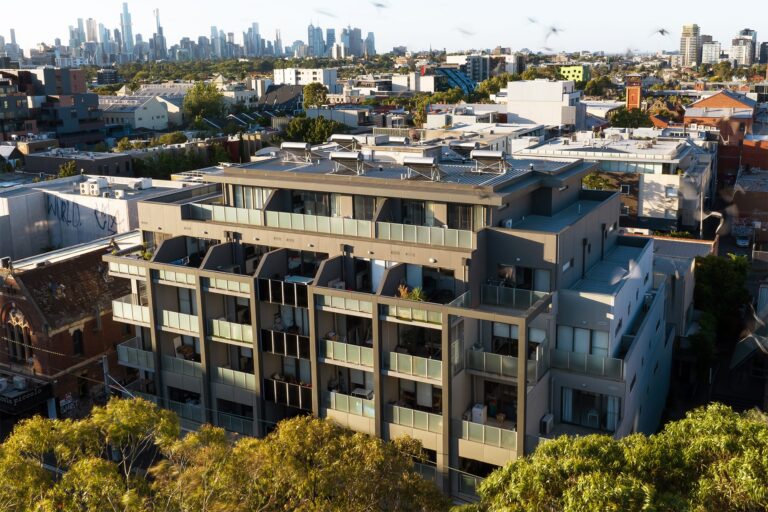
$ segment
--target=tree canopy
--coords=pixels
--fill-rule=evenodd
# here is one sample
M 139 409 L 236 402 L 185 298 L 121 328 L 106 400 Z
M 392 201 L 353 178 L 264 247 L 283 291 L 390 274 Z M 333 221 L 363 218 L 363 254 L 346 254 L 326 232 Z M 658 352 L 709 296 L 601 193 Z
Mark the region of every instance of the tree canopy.
M 322 116 L 315 118 L 310 118 L 303 116 L 299 116 L 292 119 L 288 124 L 286 128 L 285 136 L 287 140 L 292 141 L 307 142 L 311 144 L 320 144 L 327 141 L 329 137 L 335 133 L 347 133 L 348 127 L 344 124 L 339 122 L 326 119 Z
M 710 255 L 696 259 L 696 284 L 694 294 L 694 305 L 705 314 L 711 316 L 712 325 L 719 338 L 736 342 L 742 326 L 742 308 L 752 300 L 745 284 L 750 266 L 749 262 L 745 256 L 730 254 L 725 257 Z
M 61 164 L 58 169 L 57 177 L 59 178 L 75 176 L 79 174 L 75 160 L 71 160 Z
M 112 399 L 104 408 L 95 408 L 91 416 L 82 420 L 51 420 L 38 417 L 20 422 L 0 448 L 0 510 L 6 512 L 50 512 L 59 511 L 112 512 L 156 512 L 345 511 L 446 511 L 450 504 L 433 483 L 423 480 L 413 467 L 413 457 L 423 457 L 420 442 L 407 438 L 389 442 L 347 430 L 329 421 L 310 417 L 299 417 L 283 421 L 265 439 L 243 437 L 233 441 L 222 429 L 208 425 L 179 439 L 179 422 L 175 414 L 142 399 L 128 400 Z M 150 465 L 146 479 L 136 470 L 140 461 Z M 60 473 L 56 477 L 43 466 L 51 465 Z
M 659 434 L 648 436 L 636 434 L 617 440 L 603 434 L 578 437 L 563 436 L 540 444 L 531 456 L 519 459 L 492 473 L 479 487 L 481 501 L 476 510 L 555 511 L 581 512 L 596 511 L 754 511 L 768 509 L 768 415 L 755 411 L 740 415 L 719 403 L 687 413 L 686 419 L 669 423 Z
M 639 109 L 626 109 L 626 107 L 620 107 L 609 114 L 609 119 L 612 126 L 617 127 L 630 128 L 649 127 L 653 125 L 648 114 Z
M 224 108 L 223 95 L 218 90 L 215 84 L 211 83 L 197 82 L 188 92 L 184 98 L 183 107 L 185 115 L 188 119 L 194 119 L 199 116 L 206 117 L 218 117 L 224 113 Z
M 326 104 L 328 89 L 322 84 L 318 82 L 314 82 L 303 87 L 304 105 L 306 107 L 317 107 Z

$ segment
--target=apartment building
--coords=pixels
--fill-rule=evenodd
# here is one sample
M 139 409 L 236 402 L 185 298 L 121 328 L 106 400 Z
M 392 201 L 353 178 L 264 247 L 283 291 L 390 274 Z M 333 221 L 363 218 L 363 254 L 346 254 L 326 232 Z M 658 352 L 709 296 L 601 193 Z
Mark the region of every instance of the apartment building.
M 513 123 L 529 123 L 542 124 L 550 127 L 577 130 L 583 129 L 585 125 L 586 107 L 580 102 L 581 92 L 576 89 L 574 81 L 552 81 L 545 79 L 509 82 L 506 89 L 507 121 Z
M 337 70 L 330 68 L 318 68 L 314 69 L 308 68 L 285 68 L 283 69 L 275 69 L 273 73 L 273 79 L 274 85 L 297 85 L 304 86 L 313 83 L 319 83 L 327 87 L 330 93 L 338 93 L 340 89 L 337 83 Z
M 581 179 L 597 165 L 582 159 L 512 158 L 500 151 L 474 150 L 462 157 L 446 145 L 409 144 L 403 138 L 335 136 L 324 146 L 285 142 L 280 149 L 266 149 L 250 163 L 194 171 L 200 184 L 139 203 L 139 223 L 145 245 L 103 256 L 112 277 L 130 280 L 131 294 L 112 303 L 115 319 L 135 326 L 135 338 L 118 346 L 118 361 L 132 373 L 125 394 L 143 396 L 177 412 L 188 429 L 207 421 L 247 435 L 263 435 L 283 418 L 310 414 L 331 419 L 349 428 L 389 440 L 405 434 L 421 440 L 429 458 L 418 467 L 447 492 L 471 499 L 477 482 L 493 470 L 558 434 L 650 432 L 657 426 L 666 395 L 674 329 L 665 322 L 665 280 L 653 273 L 653 239 L 619 236 L 619 194 L 581 189 Z
M 639 129 L 608 129 L 602 138 L 591 132 L 580 132 L 570 136 L 551 139 L 533 147 L 522 149 L 516 154 L 530 158 L 541 157 L 583 157 L 599 162 L 598 176 L 605 180 L 603 188 L 619 191 L 621 199 L 621 227 L 649 231 L 698 230 L 702 211 L 714 198 L 717 170 L 717 143 L 708 141 L 707 132 L 691 129 L 680 136 L 671 130 Z
M 128 126 L 131 131 L 145 129 L 143 130 L 156 131 L 167 130 L 169 125 L 169 115 L 167 103 L 154 96 L 99 96 L 99 106 L 103 111 L 104 120 L 107 124 Z

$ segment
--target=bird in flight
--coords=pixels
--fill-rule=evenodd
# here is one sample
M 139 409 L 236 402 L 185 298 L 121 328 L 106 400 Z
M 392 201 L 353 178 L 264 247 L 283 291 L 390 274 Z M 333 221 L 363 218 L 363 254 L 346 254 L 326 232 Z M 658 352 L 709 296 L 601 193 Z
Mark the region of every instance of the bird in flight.
M 458 27 L 455 29 L 463 35 L 467 36 L 471 36 L 475 35 L 475 32 L 472 31 L 464 28 Z
M 528 17 L 527 19 L 529 23 L 534 24 L 538 24 L 538 20 L 536 18 L 532 17 Z
M 319 9 L 315 9 L 315 13 L 322 15 L 332 18 L 336 18 L 336 15 L 332 12 L 328 10 L 317 8 Z
M 655 30 L 652 35 L 661 34 L 659 35 L 665 36 L 669 35 L 670 31 L 662 27 Z
M 545 37 L 545 41 L 546 41 L 552 36 L 556 36 L 563 32 L 564 30 L 555 26 L 550 26 L 547 30 Z
M 374 1 L 371 1 L 370 4 L 378 9 L 387 8 L 388 6 L 386 3 Z

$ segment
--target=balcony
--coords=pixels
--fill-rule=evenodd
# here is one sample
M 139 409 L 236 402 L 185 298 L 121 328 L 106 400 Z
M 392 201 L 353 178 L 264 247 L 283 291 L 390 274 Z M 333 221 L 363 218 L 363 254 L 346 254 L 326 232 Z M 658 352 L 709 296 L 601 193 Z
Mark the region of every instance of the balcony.
M 175 285 L 179 284 L 185 286 L 196 286 L 196 276 L 193 274 L 171 270 L 160 269 L 156 271 L 157 281 L 161 283 Z
M 215 367 L 212 372 L 211 379 L 213 382 L 251 391 L 256 391 L 256 383 L 254 374 L 230 369 L 223 367 Z
M 388 352 L 386 358 L 388 364 L 387 369 L 392 372 L 408 375 L 434 381 L 438 384 L 442 382 L 442 360 L 426 358 L 398 352 Z
M 209 327 L 211 336 L 225 341 L 230 341 L 241 344 L 252 345 L 254 340 L 253 335 L 253 329 L 251 325 L 231 322 L 221 319 L 214 319 L 209 321 Z
M 133 338 L 118 345 L 117 350 L 118 362 L 120 365 L 148 371 L 155 371 L 154 353 L 150 350 L 144 350 L 140 348 L 140 338 Z
M 201 363 L 176 357 L 164 355 L 162 358 L 162 362 L 163 370 L 182 376 L 191 377 L 200 379 L 203 375 L 202 367 Z
M 402 242 L 415 244 L 457 248 L 474 249 L 476 234 L 468 230 L 461 230 L 439 227 L 421 226 L 384 222 L 376 222 L 376 238 L 382 240 Z
M 373 238 L 373 225 L 371 221 L 337 217 L 331 217 L 287 212 L 265 211 L 265 226 L 285 230 L 292 230 L 348 237 L 356 237 Z
M 449 304 L 455 307 L 471 309 L 484 306 L 489 306 L 495 309 L 499 308 L 525 311 L 532 307 L 540 301 L 546 299 L 551 295 L 550 293 L 516 288 L 483 284 L 481 287 L 480 301 L 476 305 L 470 292 L 466 292 Z
M 306 410 L 312 410 L 312 388 L 301 383 L 294 383 L 273 378 L 266 378 L 264 382 L 263 396 L 266 401 Z
M 373 307 L 372 302 L 349 297 L 333 296 L 316 294 L 316 306 L 322 309 L 336 310 L 346 312 L 366 314 L 371 316 Z
M 469 349 L 466 354 L 467 369 L 474 371 L 502 377 L 517 378 L 518 374 L 518 358 L 516 357 Z M 537 367 L 537 361 L 533 360 L 526 361 L 527 371 L 527 379 L 536 381 Z
M 154 403 L 158 404 L 159 400 L 155 392 L 154 382 L 147 380 L 137 379 L 124 386 L 123 397 L 126 398 L 141 398 Z
M 461 420 L 461 439 L 506 450 L 517 451 L 517 434 L 514 428 L 506 428 L 472 422 L 465 420 Z M 505 422 L 500 425 L 506 425 L 513 426 L 511 422 Z
M 387 317 L 401 321 L 418 322 L 440 325 L 442 324 L 442 313 L 410 306 L 383 305 L 383 314 Z
M 265 329 L 261 329 L 261 338 L 262 350 L 265 352 L 283 356 L 306 359 L 310 359 L 310 337 L 295 333 Z
M 201 425 L 204 421 L 204 411 L 201 405 L 198 403 L 191 402 L 185 403 L 168 400 L 168 408 L 177 414 L 181 419 L 190 421 Z
M 321 356 L 327 360 L 340 362 L 368 367 L 373 367 L 374 363 L 373 347 L 355 345 L 337 341 L 322 339 L 320 343 Z
M 261 278 L 258 279 L 259 300 L 263 301 L 283 305 L 308 308 L 308 290 L 307 285 L 311 283 L 314 279 L 298 276 L 286 276 L 285 280 Z
M 138 304 L 141 300 L 135 295 L 128 295 L 112 301 L 113 315 L 114 319 L 122 322 L 140 325 L 146 327 L 150 327 L 150 316 L 148 306 Z
M 109 263 L 109 272 L 111 276 L 133 279 L 145 279 L 147 270 L 146 267 L 137 265 L 130 262 L 131 259 L 139 260 L 139 258 L 130 258 L 126 256 L 121 257 L 126 261 L 117 262 L 111 261 Z
M 419 430 L 440 434 L 443 432 L 443 419 L 442 415 L 417 410 L 395 405 L 389 406 L 390 422 L 394 424 Z
M 217 412 L 217 420 L 218 426 L 223 428 L 228 431 L 246 435 L 254 435 L 254 424 L 253 420 L 239 416 L 221 412 Z
M 602 377 L 620 381 L 624 379 L 624 374 L 623 370 L 624 362 L 620 359 L 553 349 L 551 353 L 550 367 L 577 373 L 598 377 Z
M 261 210 L 232 207 L 223 205 L 211 204 L 191 203 L 186 205 L 182 210 L 182 219 L 187 220 L 206 221 L 255 226 L 263 226 L 263 213 Z
M 348 395 L 336 392 L 328 392 L 325 398 L 326 405 L 329 409 L 354 415 L 369 418 L 375 418 L 375 407 L 373 399 L 367 399 L 360 397 Z
M 424 464 L 426 463 L 414 462 L 414 470 L 424 479 L 431 482 L 438 483 L 437 469 L 434 465 Z
M 251 287 L 248 283 L 239 282 L 223 278 L 218 278 L 211 277 L 207 278 L 203 278 L 203 285 L 206 286 L 208 291 L 227 294 L 231 292 L 236 294 L 249 295 Z
M 174 332 L 178 332 L 195 336 L 199 335 L 199 331 L 198 316 L 166 310 L 163 310 L 161 317 L 161 326 L 164 328 L 170 329 Z

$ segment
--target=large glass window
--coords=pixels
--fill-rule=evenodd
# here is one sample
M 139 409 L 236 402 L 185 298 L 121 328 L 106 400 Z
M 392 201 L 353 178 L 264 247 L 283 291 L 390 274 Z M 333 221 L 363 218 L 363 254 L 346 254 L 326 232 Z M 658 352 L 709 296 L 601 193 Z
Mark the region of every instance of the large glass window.
M 447 226 L 452 229 L 469 230 L 473 229 L 473 205 L 455 204 L 448 204 L 447 209 Z
M 306 191 L 293 191 L 292 202 L 292 209 L 294 213 L 301 213 L 310 215 L 327 216 L 331 216 L 330 194 L 326 193 Z
M 409 200 L 402 200 L 401 215 L 403 225 L 404 224 L 417 225 L 425 225 L 426 219 L 426 209 L 423 201 Z
M 355 219 L 362 220 L 373 220 L 376 209 L 376 198 L 371 196 L 363 196 L 355 195 L 353 202 L 353 215 Z
M 558 325 L 556 345 L 557 350 L 608 357 L 609 353 L 609 339 L 608 332 L 593 330 L 562 325 Z
M 621 399 L 618 397 L 606 395 L 575 389 L 563 387 L 561 393 L 561 421 L 589 428 L 611 432 L 615 431 L 621 417 Z

